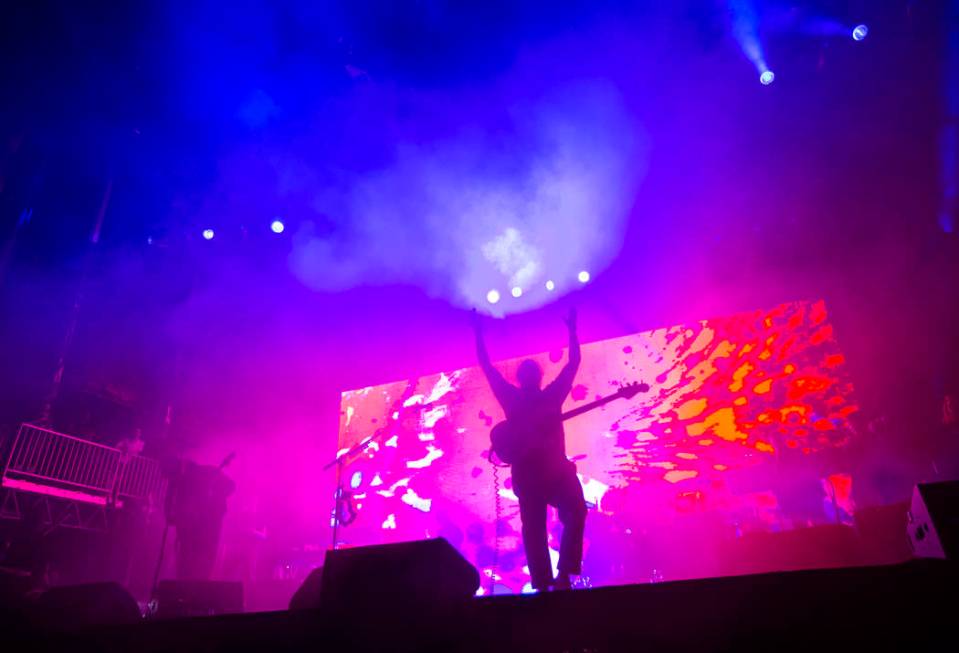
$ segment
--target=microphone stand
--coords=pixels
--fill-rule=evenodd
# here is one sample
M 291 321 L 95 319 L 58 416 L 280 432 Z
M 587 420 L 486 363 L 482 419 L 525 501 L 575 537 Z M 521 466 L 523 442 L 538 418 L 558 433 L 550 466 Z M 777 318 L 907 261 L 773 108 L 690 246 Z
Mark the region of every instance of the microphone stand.
M 387 429 L 383 427 L 333 459 L 323 466 L 323 472 L 336 466 L 336 488 L 334 496 L 334 510 L 332 522 L 332 549 L 336 550 L 338 546 L 338 530 L 340 525 L 347 526 L 355 520 L 357 515 L 352 505 L 351 493 L 343 487 L 343 467 L 353 458 L 362 453 L 373 443 L 379 439 L 386 433 Z M 348 516 L 343 518 L 344 506 L 347 510 Z
M 343 480 L 342 476 L 343 468 L 351 459 L 364 452 L 370 445 L 379 440 L 391 430 L 389 425 L 397 422 L 395 418 L 388 423 L 343 453 L 338 455 L 321 468 L 324 472 L 335 466 L 337 471 L 336 488 L 334 499 L 333 532 L 332 550 L 336 549 L 338 545 L 337 537 L 339 525 L 347 526 L 355 520 L 357 515 L 352 505 L 351 493 L 343 487 Z M 433 406 L 433 402 L 415 405 L 415 409 L 421 411 Z M 344 503 L 349 514 L 346 519 L 341 519 Z
M 161 543 L 152 583 L 150 596 L 151 610 L 155 610 L 159 580 L 164 561 L 170 527 L 175 524 L 177 504 L 181 499 L 179 494 L 183 471 L 182 467 L 183 463 L 182 459 L 177 459 L 176 469 L 168 484 L 164 501 L 164 526 Z

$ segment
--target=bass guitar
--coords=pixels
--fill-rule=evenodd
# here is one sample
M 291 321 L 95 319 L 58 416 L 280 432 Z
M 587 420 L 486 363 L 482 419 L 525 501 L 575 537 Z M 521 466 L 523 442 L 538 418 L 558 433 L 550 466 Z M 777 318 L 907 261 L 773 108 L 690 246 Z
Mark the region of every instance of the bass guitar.
M 534 429 L 527 424 L 520 424 L 515 421 L 505 420 L 495 425 L 490 432 L 491 446 L 491 461 L 494 453 L 503 463 L 512 464 L 524 458 L 534 442 L 531 433 Z M 622 386 L 614 393 L 568 411 L 561 415 L 562 422 L 569 419 L 605 405 L 617 399 L 630 399 L 641 393 L 647 393 L 651 387 L 647 384 L 640 382 L 634 382 Z

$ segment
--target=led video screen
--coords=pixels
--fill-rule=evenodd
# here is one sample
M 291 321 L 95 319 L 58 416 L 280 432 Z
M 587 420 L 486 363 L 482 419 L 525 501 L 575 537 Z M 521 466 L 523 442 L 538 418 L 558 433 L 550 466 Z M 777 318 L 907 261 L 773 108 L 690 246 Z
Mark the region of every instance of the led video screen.
M 566 421 L 567 455 L 575 462 L 588 505 L 583 575 L 596 585 L 712 575 L 723 571 L 713 556 L 719 540 L 746 532 L 775 530 L 843 519 L 849 511 L 850 479 L 827 462 L 850 441 L 849 416 L 856 411 L 851 384 L 823 301 L 787 303 L 773 308 L 653 330 L 582 345 L 582 362 L 564 411 L 613 393 L 625 383 L 645 380 L 651 391 L 616 401 Z M 342 545 L 355 546 L 443 536 L 482 572 L 483 593 L 521 592 L 530 587 L 521 540 L 518 503 L 511 489 L 510 468 L 495 468 L 488 462 L 489 430 L 503 415 L 478 366 L 342 393 L 339 435 L 340 453 L 365 440 L 368 446 L 342 466 L 342 479 L 355 510 L 355 520 L 340 531 Z M 566 361 L 565 349 L 529 356 L 541 364 L 548 384 Z M 521 358 L 497 362 L 496 367 L 512 382 Z M 550 546 L 555 566 L 558 547 L 558 522 L 551 510 Z

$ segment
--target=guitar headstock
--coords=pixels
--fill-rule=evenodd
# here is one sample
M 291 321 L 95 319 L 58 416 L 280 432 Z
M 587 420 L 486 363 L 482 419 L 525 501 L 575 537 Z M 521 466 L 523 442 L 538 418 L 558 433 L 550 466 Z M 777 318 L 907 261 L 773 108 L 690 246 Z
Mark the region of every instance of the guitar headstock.
M 621 397 L 629 399 L 640 393 L 645 393 L 650 390 L 650 386 L 644 382 L 631 382 L 633 383 L 628 383 L 620 387 L 616 394 Z

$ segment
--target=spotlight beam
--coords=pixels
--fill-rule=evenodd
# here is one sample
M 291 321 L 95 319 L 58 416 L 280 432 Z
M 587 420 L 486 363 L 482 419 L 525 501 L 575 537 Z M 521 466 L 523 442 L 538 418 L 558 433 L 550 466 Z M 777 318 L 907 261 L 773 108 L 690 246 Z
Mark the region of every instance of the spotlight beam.
M 771 83 L 775 76 L 766 61 L 763 45 L 759 33 L 759 17 L 755 6 L 752 0 L 728 0 L 728 4 L 731 20 L 732 35 L 749 61 L 753 64 L 760 76 L 760 80 L 765 86 Z

